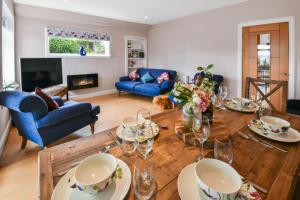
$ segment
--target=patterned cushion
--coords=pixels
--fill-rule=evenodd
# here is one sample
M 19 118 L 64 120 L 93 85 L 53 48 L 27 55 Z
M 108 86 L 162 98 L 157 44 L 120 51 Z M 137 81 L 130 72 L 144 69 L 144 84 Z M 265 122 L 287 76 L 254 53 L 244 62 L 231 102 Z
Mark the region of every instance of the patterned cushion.
M 36 87 L 35 90 L 35 94 L 41 97 L 46 103 L 48 107 L 48 111 L 51 111 L 59 108 L 59 106 L 57 102 L 52 99 L 49 95 L 43 92 L 40 88 Z
M 144 83 L 148 83 L 152 82 L 155 78 L 148 72 L 141 77 L 141 81 Z
M 129 76 L 129 77 L 131 81 L 135 81 L 139 80 L 140 76 L 137 69 L 136 69 L 130 73 Z
M 169 74 L 167 72 L 163 72 L 158 78 L 157 76 L 157 81 L 160 85 L 163 81 L 168 80 L 169 80 Z

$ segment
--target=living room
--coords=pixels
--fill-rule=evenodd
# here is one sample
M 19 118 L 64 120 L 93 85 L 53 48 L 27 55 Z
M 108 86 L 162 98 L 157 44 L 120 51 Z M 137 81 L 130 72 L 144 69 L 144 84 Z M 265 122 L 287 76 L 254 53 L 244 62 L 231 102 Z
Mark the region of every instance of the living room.
M 2 16 L 0 74 L 0 199 L 192 199 L 224 199 L 226 195 L 230 199 L 299 199 L 300 132 L 300 37 L 300 2 L 296 0 L 194 0 L 182 1 L 178 0 L 146 1 L 126 0 L 122 1 L 88 0 L 84 1 L 74 0 L 2 0 L 0 5 Z M 107 186 L 101 188 L 98 184 L 92 189 L 81 183 L 76 176 L 77 171 L 89 176 L 90 167 L 84 168 L 88 162 L 96 162 L 89 165 L 100 169 L 102 164 L 109 168 L 108 163 L 118 163 L 112 172 L 116 178 L 105 182 Z M 151 179 L 149 187 L 143 188 L 147 180 L 139 180 L 138 168 L 142 165 Z M 225 170 L 231 189 L 223 185 L 218 189 L 218 174 Z M 271 128 L 281 123 L 285 125 L 276 130 Z M 134 135 L 129 139 L 124 135 L 127 131 Z M 238 183 L 238 191 L 228 193 Z M 92 176 L 105 176 L 97 171 Z M 244 192 L 246 182 L 250 189 Z M 151 133 L 151 137 L 138 135 Z

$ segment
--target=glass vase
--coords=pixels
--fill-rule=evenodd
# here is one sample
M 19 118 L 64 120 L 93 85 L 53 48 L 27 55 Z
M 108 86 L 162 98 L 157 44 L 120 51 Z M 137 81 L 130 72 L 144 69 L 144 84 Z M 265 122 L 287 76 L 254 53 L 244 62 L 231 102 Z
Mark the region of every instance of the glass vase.
M 182 111 L 182 118 L 184 129 L 189 132 L 190 131 L 192 131 L 193 119 L 195 116 L 199 117 L 201 116 L 201 112 L 194 112 L 194 109 L 191 108 L 191 106 L 186 104 L 187 105 L 183 106 Z

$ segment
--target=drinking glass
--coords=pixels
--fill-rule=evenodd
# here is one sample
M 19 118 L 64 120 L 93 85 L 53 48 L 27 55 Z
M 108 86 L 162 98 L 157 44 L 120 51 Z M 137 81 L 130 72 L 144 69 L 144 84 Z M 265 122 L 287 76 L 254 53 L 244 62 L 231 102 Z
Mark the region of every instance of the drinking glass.
M 261 105 L 260 107 L 259 105 L 258 111 L 259 117 L 267 116 L 271 116 L 272 112 L 271 108 L 267 105 Z
M 224 105 L 224 101 L 226 98 L 228 94 L 228 90 L 226 86 L 222 85 L 220 85 L 218 90 L 218 94 L 221 98 L 222 102 L 222 104 L 221 108 L 226 109 Z
M 135 141 L 131 141 L 123 139 L 122 140 L 121 147 L 124 154 L 127 155 L 131 155 L 136 151 L 137 145 Z
M 136 137 L 135 142 L 136 140 L 137 149 L 140 155 L 143 159 L 147 159 L 147 158 L 152 151 L 153 144 L 154 140 L 154 136 L 152 127 L 151 122 L 151 118 L 150 111 L 146 109 L 142 109 L 138 111 L 137 116 L 137 126 Z
M 210 133 L 210 124 L 209 119 L 205 116 L 197 116 L 193 118 L 193 125 L 192 129 L 196 139 L 198 140 L 201 145 L 201 154 L 198 160 L 200 160 L 204 158 L 203 149 L 203 145 L 206 140 L 207 140 Z
M 155 187 L 154 167 L 154 163 L 149 160 L 145 160 L 140 159 L 136 160 L 134 165 L 133 180 L 134 193 L 139 200 L 145 200 L 150 199 L 153 195 L 155 191 L 156 185 Z
M 214 157 L 217 159 L 227 163 L 227 164 L 231 165 L 231 164 L 233 160 L 233 151 L 232 142 L 230 138 L 224 138 L 222 141 L 216 137 L 215 139 L 214 150 Z

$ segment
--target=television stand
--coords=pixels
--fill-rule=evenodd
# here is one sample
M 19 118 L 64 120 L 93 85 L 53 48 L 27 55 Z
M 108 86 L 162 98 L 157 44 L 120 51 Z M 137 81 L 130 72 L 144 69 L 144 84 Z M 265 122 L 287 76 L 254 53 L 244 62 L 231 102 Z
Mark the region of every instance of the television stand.
M 66 96 L 66 100 L 68 101 L 69 100 L 68 87 L 63 85 L 55 85 L 57 86 L 53 86 L 46 88 L 42 89 L 43 91 L 44 92 L 51 96 L 58 96 L 62 97 Z

